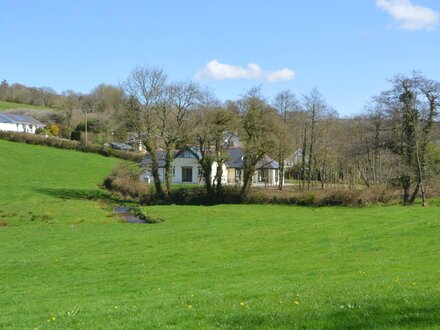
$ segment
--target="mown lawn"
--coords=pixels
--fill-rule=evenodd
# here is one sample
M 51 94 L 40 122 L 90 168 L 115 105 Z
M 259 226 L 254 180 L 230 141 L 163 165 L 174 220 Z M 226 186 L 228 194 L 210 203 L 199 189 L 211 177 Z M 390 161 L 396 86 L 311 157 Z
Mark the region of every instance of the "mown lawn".
M 0 101 L 0 111 L 15 109 L 24 109 L 43 110 L 51 110 L 53 111 L 54 109 L 46 107 L 17 103 L 10 102 Z
M 127 224 L 110 217 L 104 205 L 84 198 L 82 192 L 99 194 L 96 185 L 116 161 L 100 156 L 0 141 L 0 150 L 16 155 L 11 158 L 0 158 L 0 209 L 4 214 L 16 209 L 17 215 L 4 220 L 9 223 L 0 229 L 0 328 L 76 329 L 140 328 L 219 328 L 352 329 L 435 328 L 440 325 L 440 265 L 439 257 L 440 208 L 434 205 L 428 208 L 399 206 L 356 209 L 335 207 L 323 208 L 253 205 L 183 206 L 156 206 L 143 208 L 147 213 L 164 218 L 166 222 L 153 225 Z M 52 216 L 50 220 L 30 219 L 33 207 Z M 2 191 L 7 185 L 9 193 Z

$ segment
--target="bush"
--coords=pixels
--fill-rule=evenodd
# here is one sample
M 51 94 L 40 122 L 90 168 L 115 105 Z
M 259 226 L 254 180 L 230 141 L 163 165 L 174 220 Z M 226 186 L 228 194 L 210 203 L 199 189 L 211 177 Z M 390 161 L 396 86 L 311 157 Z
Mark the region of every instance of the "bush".
M 89 119 L 87 122 L 87 128 L 88 132 L 99 133 L 103 131 L 104 129 L 104 127 L 102 123 L 99 119 Z M 75 131 L 80 131 L 85 132 L 85 126 L 86 126 L 85 122 L 80 122 L 76 127 Z
M 73 131 L 72 130 L 70 137 L 71 140 L 80 141 L 81 139 L 81 131 L 75 131 L 77 130 Z
M 141 182 L 137 173 L 134 173 L 130 167 L 126 164 L 117 164 L 113 169 L 111 174 L 105 178 L 103 184 L 106 189 L 116 194 L 125 199 L 140 201 L 142 197 L 149 194 L 149 186 L 145 182 Z
M 54 136 L 58 136 L 58 135 L 60 131 L 60 127 L 59 129 L 58 125 L 54 124 L 52 124 L 50 125 L 50 129 L 49 129 L 51 134 Z

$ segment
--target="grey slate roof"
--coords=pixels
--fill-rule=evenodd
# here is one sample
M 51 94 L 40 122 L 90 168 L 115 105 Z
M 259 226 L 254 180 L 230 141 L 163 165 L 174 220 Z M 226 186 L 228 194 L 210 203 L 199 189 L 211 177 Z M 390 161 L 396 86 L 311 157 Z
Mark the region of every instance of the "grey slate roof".
M 239 148 L 235 147 L 237 148 L 230 148 L 228 149 L 229 155 L 227 163 L 226 161 L 226 166 L 229 168 L 239 168 L 237 169 L 243 168 L 243 148 Z M 279 163 L 271 158 L 270 156 L 266 155 L 257 163 L 256 168 L 259 169 L 279 169 Z
M 29 116 L 5 113 L 0 113 L 0 121 L 1 123 L 20 124 L 34 125 L 37 127 L 44 127 L 44 124 Z
M 242 168 L 243 166 L 243 149 L 241 148 L 229 148 L 228 151 L 228 159 L 226 162 L 226 166 L 229 168 Z
M 111 145 L 111 147 L 115 149 L 132 151 L 133 149 L 133 147 L 127 144 L 118 142 L 113 142 L 109 144 Z
M 165 162 L 166 156 L 166 152 L 163 150 L 158 150 L 157 152 L 156 150 L 156 155 L 158 163 L 158 167 L 160 168 L 164 168 L 165 166 L 166 160 Z M 150 167 L 152 162 L 151 163 L 151 158 L 149 154 L 147 156 L 143 157 L 140 163 L 141 166 L 146 167 Z

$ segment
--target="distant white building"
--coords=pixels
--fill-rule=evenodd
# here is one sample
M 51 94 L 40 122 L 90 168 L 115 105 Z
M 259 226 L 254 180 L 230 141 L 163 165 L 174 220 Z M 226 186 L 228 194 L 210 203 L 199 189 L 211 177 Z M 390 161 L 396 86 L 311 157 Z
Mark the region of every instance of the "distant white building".
M 13 114 L 5 113 L 0 113 L 0 131 L 24 132 L 35 134 L 37 128 L 43 128 L 45 125 L 30 116 Z

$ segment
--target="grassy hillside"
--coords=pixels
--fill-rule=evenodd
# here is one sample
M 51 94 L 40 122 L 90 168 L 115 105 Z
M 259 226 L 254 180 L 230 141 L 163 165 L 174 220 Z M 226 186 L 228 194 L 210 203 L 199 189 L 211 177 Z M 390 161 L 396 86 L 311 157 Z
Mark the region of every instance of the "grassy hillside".
M 5 111 L 12 109 L 23 109 L 42 110 L 54 110 L 54 109 L 46 107 L 41 106 L 29 105 L 25 104 L 17 103 L 10 102 L 0 101 L 0 111 L 4 112 Z
M 0 210 L 4 213 L 17 212 L 12 216 L 4 217 L 9 225 L 0 228 L 0 328 L 77 329 L 139 328 L 238 329 L 274 328 L 295 329 L 418 329 L 435 328 L 440 322 L 440 261 L 438 257 L 440 228 L 439 206 L 406 208 L 398 206 L 357 209 L 347 208 L 309 208 L 265 205 L 173 206 L 144 207 L 144 211 L 166 219 L 165 223 L 154 225 L 134 225 L 115 221 L 98 203 L 82 198 L 87 195 L 99 193 L 96 185 L 111 167 L 115 160 L 93 155 L 0 141 L 0 153 L 9 157 L 0 157 Z M 30 212 L 51 215 L 49 220 L 40 219 L 32 221 Z
M 117 159 L 103 157 L 98 155 L 57 149 L 43 146 L 36 146 L 0 140 L 0 166 L 1 170 L 0 181 L 0 221 L 6 222 L 9 226 L 20 225 L 30 225 L 35 226 L 43 223 L 67 223 L 105 221 L 105 213 L 97 203 L 91 202 L 86 198 L 104 193 L 98 187 L 104 177 L 118 161 Z

